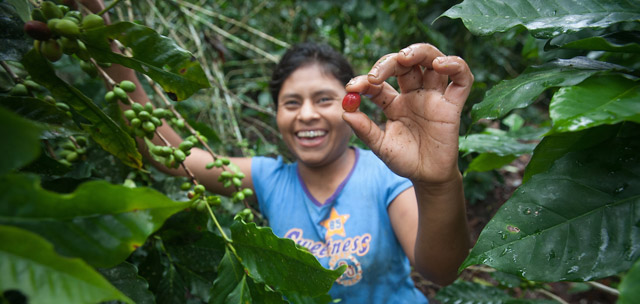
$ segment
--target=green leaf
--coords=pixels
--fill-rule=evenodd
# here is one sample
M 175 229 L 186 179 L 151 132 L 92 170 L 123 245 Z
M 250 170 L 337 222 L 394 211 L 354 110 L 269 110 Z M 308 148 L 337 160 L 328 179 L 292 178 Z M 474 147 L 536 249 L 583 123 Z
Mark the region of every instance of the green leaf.
M 148 27 L 128 22 L 119 22 L 108 26 L 100 27 L 86 31 L 81 38 L 85 43 L 91 55 L 99 62 L 107 62 L 120 64 L 147 75 L 160 85 L 175 100 L 184 100 L 200 89 L 211 87 L 199 63 L 193 55 L 180 47 L 170 39 L 159 34 Z M 112 52 L 109 43 L 110 39 L 116 39 L 125 47 L 131 50 L 133 56 L 129 57 Z
M 246 224 L 237 221 L 232 224 L 231 229 L 233 244 L 244 266 L 248 270 L 249 276 L 257 282 L 264 283 L 270 286 L 275 290 L 286 294 L 287 291 L 297 292 L 301 295 L 314 297 L 328 293 L 335 280 L 344 272 L 345 266 L 335 270 L 325 269 L 312 254 L 307 251 L 298 249 L 292 240 L 275 236 L 269 227 L 258 227 L 253 223 Z
M 575 86 L 562 88 L 554 95 L 549 107 L 553 125 L 552 132 L 572 132 L 604 124 L 615 124 L 622 121 L 629 121 L 640 122 L 640 82 L 628 79 L 619 75 L 603 75 L 590 78 Z
M 40 84 L 45 85 L 57 100 L 62 100 L 75 110 L 81 116 L 88 120 L 92 124 L 83 124 L 83 127 L 90 133 L 92 138 L 105 150 L 119 158 L 125 164 L 134 168 L 141 168 L 142 164 L 142 156 L 138 151 L 134 140 L 130 135 L 99 108 L 87 97 L 77 89 L 56 76 L 55 72 L 50 63 L 36 52 L 33 50 L 26 54 L 22 61 L 25 67 L 34 80 Z
M 148 289 L 148 284 L 142 277 L 138 276 L 137 268 L 133 265 L 127 262 L 124 262 L 114 267 L 106 269 L 97 269 L 101 274 L 119 290 L 136 303 L 139 304 L 152 304 L 156 302 L 154 296 Z
M 636 31 L 628 31 L 609 33 L 603 35 L 597 34 L 592 31 L 584 31 L 574 34 L 561 35 L 552 39 L 548 42 L 548 46 L 558 47 L 568 49 L 574 49 L 600 51 L 619 52 L 640 53 L 640 44 L 637 43 L 640 41 L 640 32 Z
M 247 275 L 244 275 L 233 291 L 229 294 L 225 302 L 230 304 L 237 303 L 241 304 L 244 303 L 252 303 L 252 298 L 246 280 Z
M 617 304 L 631 304 L 640 302 L 640 289 L 637 287 L 640 286 L 640 260 L 638 260 L 629 271 L 623 278 L 619 286 L 620 296 L 619 296 Z
M 522 26 L 529 30 L 534 37 L 541 38 L 549 38 L 566 33 L 575 32 L 587 28 L 606 28 L 613 24 L 630 21 L 636 21 L 640 19 L 640 4 L 635 1 L 618 1 L 596 0 L 581 1 L 579 6 L 573 0 L 552 0 L 546 1 L 524 0 L 501 1 L 497 0 L 466 0 L 459 4 L 454 6 L 441 15 L 451 18 L 461 18 L 464 24 L 474 35 L 486 35 L 498 32 L 504 32 L 514 27 Z
M 59 194 L 42 189 L 36 176 L 15 174 L 0 177 L 0 224 L 18 226 L 39 234 L 54 244 L 58 252 L 64 255 L 79 257 L 96 267 L 111 267 L 124 261 L 132 251 L 143 244 L 149 235 L 158 229 L 169 216 L 185 208 L 189 202 L 175 202 L 155 190 L 148 188 L 138 188 L 132 189 L 117 185 L 112 185 L 105 181 L 94 181 L 81 184 L 73 193 Z
M 18 114 L 25 118 L 36 121 L 46 123 L 60 125 L 72 119 L 63 111 L 51 104 L 41 99 L 30 97 L 24 97 L 2 96 L 0 99 L 0 105 L 1 105 L 17 114 Z
M 523 299 L 519 299 L 511 297 L 503 291 L 493 286 L 488 286 L 470 282 L 458 280 L 452 284 L 439 290 L 434 298 L 444 304 L 453 303 L 478 304 L 505 304 L 550 303 L 556 303 L 553 301 L 545 300 Z
M 560 133 L 554 134 L 544 137 L 542 141 L 537 145 L 533 152 L 532 157 L 527 166 L 523 178 L 523 183 L 529 180 L 533 175 L 547 171 L 552 166 L 553 162 L 567 153 L 574 151 L 582 150 L 596 145 L 615 136 L 621 126 L 611 126 L 605 125 L 576 132 Z
M 461 136 L 459 139 L 459 150 L 466 153 L 466 154 L 475 152 L 478 153 L 491 153 L 500 156 L 518 156 L 524 154 L 531 153 L 536 144 L 520 143 L 517 138 L 512 137 L 505 132 L 493 131 L 489 134 L 473 134 L 466 136 Z
M 0 45 L 3 45 L 0 49 L 0 60 L 4 61 L 9 60 L 16 61 L 20 60 L 27 51 L 32 48 L 32 40 L 28 39 L 23 30 L 24 23 L 20 16 L 25 13 L 21 9 L 19 14 L 14 7 L 6 3 L 0 3 L 0 28 L 3 28 L 0 32 Z
M 640 175 L 640 138 L 637 127 L 633 138 L 615 138 L 586 150 L 568 153 L 556 161 L 548 171 L 534 176 L 515 191 L 512 197 L 505 203 L 480 234 L 478 241 L 460 269 L 475 264 L 485 264 L 504 272 L 516 274 L 533 281 L 587 281 L 616 274 L 629 268 L 640 256 L 640 240 L 636 236 L 640 234 Z
M 576 57 L 568 60 L 562 59 L 539 66 L 535 67 L 531 67 L 526 70 L 515 79 L 507 80 L 503 80 L 487 92 L 482 102 L 474 105 L 472 109 L 472 116 L 474 123 L 482 118 L 490 119 L 494 119 L 502 117 L 514 109 L 523 108 L 533 103 L 538 96 L 545 90 L 549 88 L 575 85 L 579 83 L 598 72 L 616 69 L 624 69 L 624 67 L 602 62 L 595 61 L 584 57 Z
M 187 299 L 186 298 L 186 291 L 188 290 L 182 277 L 177 271 L 174 265 L 170 264 L 163 274 L 158 286 L 156 293 L 157 303 L 160 304 L 164 304 L 185 303 Z
M 469 172 L 483 172 L 501 168 L 509 164 L 518 157 L 514 155 L 500 156 L 493 153 L 482 153 L 473 159 L 465 172 L 465 174 Z
M 271 290 L 268 290 L 264 284 L 254 282 L 251 278 L 246 276 L 245 269 L 232 252 L 227 248 L 224 256 L 220 263 L 218 270 L 218 275 L 213 284 L 212 291 L 212 296 L 209 302 L 211 304 L 219 304 L 234 303 L 231 299 L 237 299 L 240 291 L 244 291 L 247 287 L 251 299 L 256 303 L 285 303 L 281 295 Z
M 14 170 L 23 167 L 37 158 L 40 153 L 40 139 L 39 137 L 42 132 L 42 128 L 32 122 L 14 114 L 0 106 L 0 138 L 2 138 L 4 148 L 0 160 L 0 176 Z
M 57 254 L 50 243 L 34 233 L 15 227 L 0 225 L 0 291 L 11 289 L 17 289 L 27 296 L 30 303 L 96 303 L 111 300 L 118 300 L 128 303 L 135 303 L 119 291 L 92 268 L 80 259 L 64 257 Z

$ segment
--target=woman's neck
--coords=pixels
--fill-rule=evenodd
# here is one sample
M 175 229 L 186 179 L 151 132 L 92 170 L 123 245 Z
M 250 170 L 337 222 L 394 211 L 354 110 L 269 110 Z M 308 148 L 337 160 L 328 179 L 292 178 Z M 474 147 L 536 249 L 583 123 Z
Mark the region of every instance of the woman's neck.
M 299 162 L 298 167 L 299 173 L 307 188 L 311 193 L 319 202 L 324 203 L 335 191 L 342 182 L 349 174 L 355 163 L 355 150 L 352 148 L 348 148 L 340 157 L 327 164 L 322 166 L 312 167 L 307 166 Z

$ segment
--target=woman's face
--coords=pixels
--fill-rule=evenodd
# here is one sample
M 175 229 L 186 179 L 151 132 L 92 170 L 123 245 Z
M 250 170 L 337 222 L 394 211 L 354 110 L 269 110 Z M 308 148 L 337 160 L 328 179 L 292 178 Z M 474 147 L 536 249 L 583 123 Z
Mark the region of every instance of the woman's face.
M 323 68 L 316 63 L 298 68 L 284 81 L 278 96 L 278 109 L 276 117 L 278 127 L 287 146 L 300 163 L 310 167 L 314 167 L 326 165 L 337 159 L 346 151 L 352 131 L 342 118 L 343 110 L 341 106 L 341 100 L 346 94 L 344 87 L 338 80 L 329 73 L 324 72 Z

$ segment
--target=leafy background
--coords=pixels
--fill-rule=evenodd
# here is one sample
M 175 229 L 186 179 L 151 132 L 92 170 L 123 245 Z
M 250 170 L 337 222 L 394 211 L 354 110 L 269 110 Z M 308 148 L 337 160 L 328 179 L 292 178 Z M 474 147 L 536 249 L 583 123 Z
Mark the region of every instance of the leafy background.
M 460 281 L 443 289 L 415 276 L 415 282 L 431 299 L 447 303 L 462 299 L 469 303 L 553 302 L 632 303 L 638 298 L 638 175 L 638 124 L 640 117 L 638 86 L 640 9 L 635 2 L 584 1 L 580 6 L 569 0 L 537 1 L 390 1 L 200 1 L 169 0 L 163 1 L 121 1 L 112 11 L 112 19 L 131 22 L 120 26 L 136 29 L 133 24 L 144 24 L 194 55 L 203 69 L 184 82 L 191 84 L 205 78 L 209 88 L 184 92 L 176 106 L 189 123 L 208 139 L 211 149 L 223 155 L 289 155 L 276 132 L 272 102 L 266 87 L 272 67 L 289 45 L 308 40 L 327 42 L 348 56 L 358 74 L 364 74 L 376 58 L 416 42 L 430 42 L 446 53 L 462 56 L 470 65 L 476 80 L 462 117 L 460 165 L 464 171 L 472 238 L 477 243 L 464 265 Z M 212 224 L 205 215 L 179 212 L 149 231 L 125 263 L 98 271 L 127 296 L 115 296 L 125 302 L 129 296 L 137 302 L 220 302 L 246 299 L 247 294 L 264 299 L 274 299 L 273 290 L 240 270 L 222 236 L 210 232 Z M 116 185 L 135 185 L 140 189 L 152 188 L 179 202 L 185 199 L 179 185 L 185 180 L 164 175 L 145 165 L 148 172 L 135 170 L 139 157 L 129 148 L 117 148 L 134 155 L 115 157 L 108 153 L 110 143 L 91 142 L 86 161 L 63 171 L 33 149 L 43 138 L 54 146 L 61 145 L 61 135 L 91 133 L 91 129 L 74 129 L 64 125 L 42 135 L 40 126 L 29 123 L 14 113 L 39 121 L 55 121 L 64 114 L 28 98 L 2 98 L 2 105 L 14 112 L 0 111 L 2 130 L 22 126 L 17 133 L 4 134 L 12 148 L 0 164 L 0 174 L 20 169 L 40 174 L 43 188 L 78 195 L 96 179 Z M 102 102 L 105 91 L 100 80 L 87 78 L 73 61 L 66 58 L 55 64 L 59 81 L 46 75 L 38 79 L 53 92 L 60 80 L 76 87 L 77 91 L 60 90 L 59 97 L 76 101 L 75 111 L 88 111 L 81 105 L 91 101 L 109 114 L 108 106 Z M 233 235 L 232 216 L 242 208 L 225 199 L 216 212 L 226 232 Z M 48 195 L 28 178 L 5 174 L 12 183 L 22 182 L 33 195 Z M 24 37 L 6 35 L 1 40 L 25 52 L 30 48 Z M 20 227 L 19 218 L 7 206 L 1 223 Z M 383 113 L 365 101 L 360 109 L 382 123 Z M 155 66 L 153 57 L 129 63 L 143 73 L 142 65 Z M 111 58 L 96 45 L 91 54 L 104 60 L 127 60 Z M 211 293 L 209 283 L 218 277 L 213 286 L 225 289 L 224 298 Z M 48 241 L 24 234 L 46 251 Z M 2 60 L 17 60 L 15 53 L 2 51 Z M 92 221 L 112 221 L 110 210 Z M 29 68 L 27 60 L 26 68 L 35 76 L 48 72 Z M 149 293 L 137 288 L 124 290 L 126 286 L 148 286 Z M 115 186 L 125 195 L 137 196 L 122 186 Z M 123 209 L 121 215 L 131 220 L 131 212 Z M 119 33 L 106 30 L 93 37 Z M 8 1 L 18 7 L 27 1 Z M 12 27 L 17 20 L 1 20 Z M 12 82 L 3 74 L 3 86 Z M 144 87 L 150 95 L 157 94 L 149 87 Z M 5 195 L 20 195 L 20 189 Z

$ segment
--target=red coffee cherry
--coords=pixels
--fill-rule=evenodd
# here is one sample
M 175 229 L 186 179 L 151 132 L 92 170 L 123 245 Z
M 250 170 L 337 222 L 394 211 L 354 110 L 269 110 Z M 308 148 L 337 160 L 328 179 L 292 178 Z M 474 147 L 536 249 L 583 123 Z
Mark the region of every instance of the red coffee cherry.
M 342 105 L 343 109 L 347 112 L 355 112 L 358 108 L 360 104 L 361 96 L 357 93 L 349 93 L 343 98 Z
M 52 32 L 45 23 L 39 21 L 31 20 L 26 22 L 24 26 L 24 30 L 28 35 L 37 40 L 41 40 L 42 41 L 50 39 L 52 36 Z

